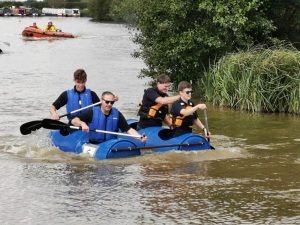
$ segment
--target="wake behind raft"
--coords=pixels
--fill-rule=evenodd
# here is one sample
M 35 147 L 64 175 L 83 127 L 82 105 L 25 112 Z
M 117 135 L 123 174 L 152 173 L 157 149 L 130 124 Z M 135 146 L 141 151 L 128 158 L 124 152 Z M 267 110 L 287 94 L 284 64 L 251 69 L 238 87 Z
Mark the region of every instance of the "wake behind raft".
M 141 150 L 146 149 L 151 149 L 155 152 L 165 152 L 173 150 L 182 151 L 197 151 L 214 149 L 204 137 L 198 134 L 189 133 L 173 138 L 169 136 L 170 132 L 170 129 L 165 129 L 161 127 L 151 127 L 140 130 L 138 132 L 147 136 L 147 141 L 144 143 L 132 137 L 125 137 L 123 136 L 103 142 L 99 144 L 95 144 L 89 143 L 88 134 L 79 130 L 71 133 L 65 136 L 60 130 L 50 132 L 50 136 L 52 144 L 64 152 L 70 152 L 78 154 L 85 153 L 97 160 L 128 157 L 137 156 L 141 155 Z M 127 121 L 133 128 L 136 126 L 137 120 L 131 119 Z

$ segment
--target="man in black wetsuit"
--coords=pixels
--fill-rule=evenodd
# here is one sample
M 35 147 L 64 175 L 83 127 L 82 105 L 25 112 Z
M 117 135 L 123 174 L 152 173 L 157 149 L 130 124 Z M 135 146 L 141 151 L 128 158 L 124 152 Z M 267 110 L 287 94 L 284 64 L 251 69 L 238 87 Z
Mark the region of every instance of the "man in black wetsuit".
M 178 88 L 180 99 L 176 101 L 172 104 L 171 115 L 172 113 L 172 124 L 174 128 L 173 131 L 173 136 L 176 137 L 188 133 L 192 132 L 192 127 L 194 126 L 198 129 L 204 130 L 204 135 L 208 138 L 210 137 L 210 133 L 206 129 L 205 127 L 199 119 L 196 111 L 199 109 L 201 110 L 205 110 L 206 106 L 203 102 L 195 105 L 191 100 L 193 91 L 192 90 L 192 84 L 186 81 L 182 81 L 178 84 Z
M 138 124 L 138 129 L 141 129 L 153 126 L 162 126 L 163 121 L 169 126 L 171 126 L 171 121 L 167 114 L 168 114 L 168 105 L 174 102 L 181 97 L 178 95 L 169 97 L 167 93 L 170 87 L 171 83 L 170 77 L 164 74 L 158 76 L 156 82 L 156 88 L 148 88 L 144 93 L 141 106 L 138 113 L 140 117 Z

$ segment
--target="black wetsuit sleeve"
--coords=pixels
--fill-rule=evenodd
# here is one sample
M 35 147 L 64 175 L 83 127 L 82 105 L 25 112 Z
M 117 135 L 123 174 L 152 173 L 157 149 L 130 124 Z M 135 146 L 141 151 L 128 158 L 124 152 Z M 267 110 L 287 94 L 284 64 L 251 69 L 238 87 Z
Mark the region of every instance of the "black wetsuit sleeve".
M 121 112 L 119 112 L 118 126 L 121 131 L 123 132 L 127 132 L 130 128 L 130 127 L 127 122 L 125 118 Z
M 93 91 L 91 91 L 92 101 L 93 104 L 101 101 L 100 100 L 100 99 L 97 94 Z
M 150 88 L 147 90 L 146 89 L 145 95 L 147 99 L 151 102 L 155 102 L 155 101 L 158 97 L 162 97 L 157 93 L 158 92 L 154 90 L 156 89 Z
M 55 100 L 56 101 L 52 103 L 54 104 L 52 104 L 56 109 L 57 110 L 66 105 L 68 100 L 67 91 L 65 91 Z

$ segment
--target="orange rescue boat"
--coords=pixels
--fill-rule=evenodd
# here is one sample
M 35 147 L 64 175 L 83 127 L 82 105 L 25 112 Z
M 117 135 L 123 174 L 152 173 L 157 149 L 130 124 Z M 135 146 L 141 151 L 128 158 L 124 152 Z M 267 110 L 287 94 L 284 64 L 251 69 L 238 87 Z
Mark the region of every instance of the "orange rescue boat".
M 70 33 L 58 31 L 58 30 L 54 32 L 47 31 L 41 30 L 43 29 L 38 29 L 31 27 L 27 27 L 23 30 L 22 35 L 22 36 L 27 37 L 31 37 L 42 38 L 46 37 L 63 38 L 74 38 L 74 35 Z

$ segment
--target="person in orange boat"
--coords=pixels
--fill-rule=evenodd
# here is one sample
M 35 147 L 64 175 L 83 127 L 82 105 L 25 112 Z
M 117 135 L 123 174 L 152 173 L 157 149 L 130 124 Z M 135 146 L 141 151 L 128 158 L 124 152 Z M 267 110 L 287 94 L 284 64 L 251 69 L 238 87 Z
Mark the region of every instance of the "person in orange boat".
M 45 31 L 55 32 L 56 30 L 56 29 L 52 22 L 50 21 L 49 21 L 45 29 Z
M 40 29 L 37 25 L 37 23 L 36 22 L 32 22 L 34 23 L 30 26 L 31 28 Z

